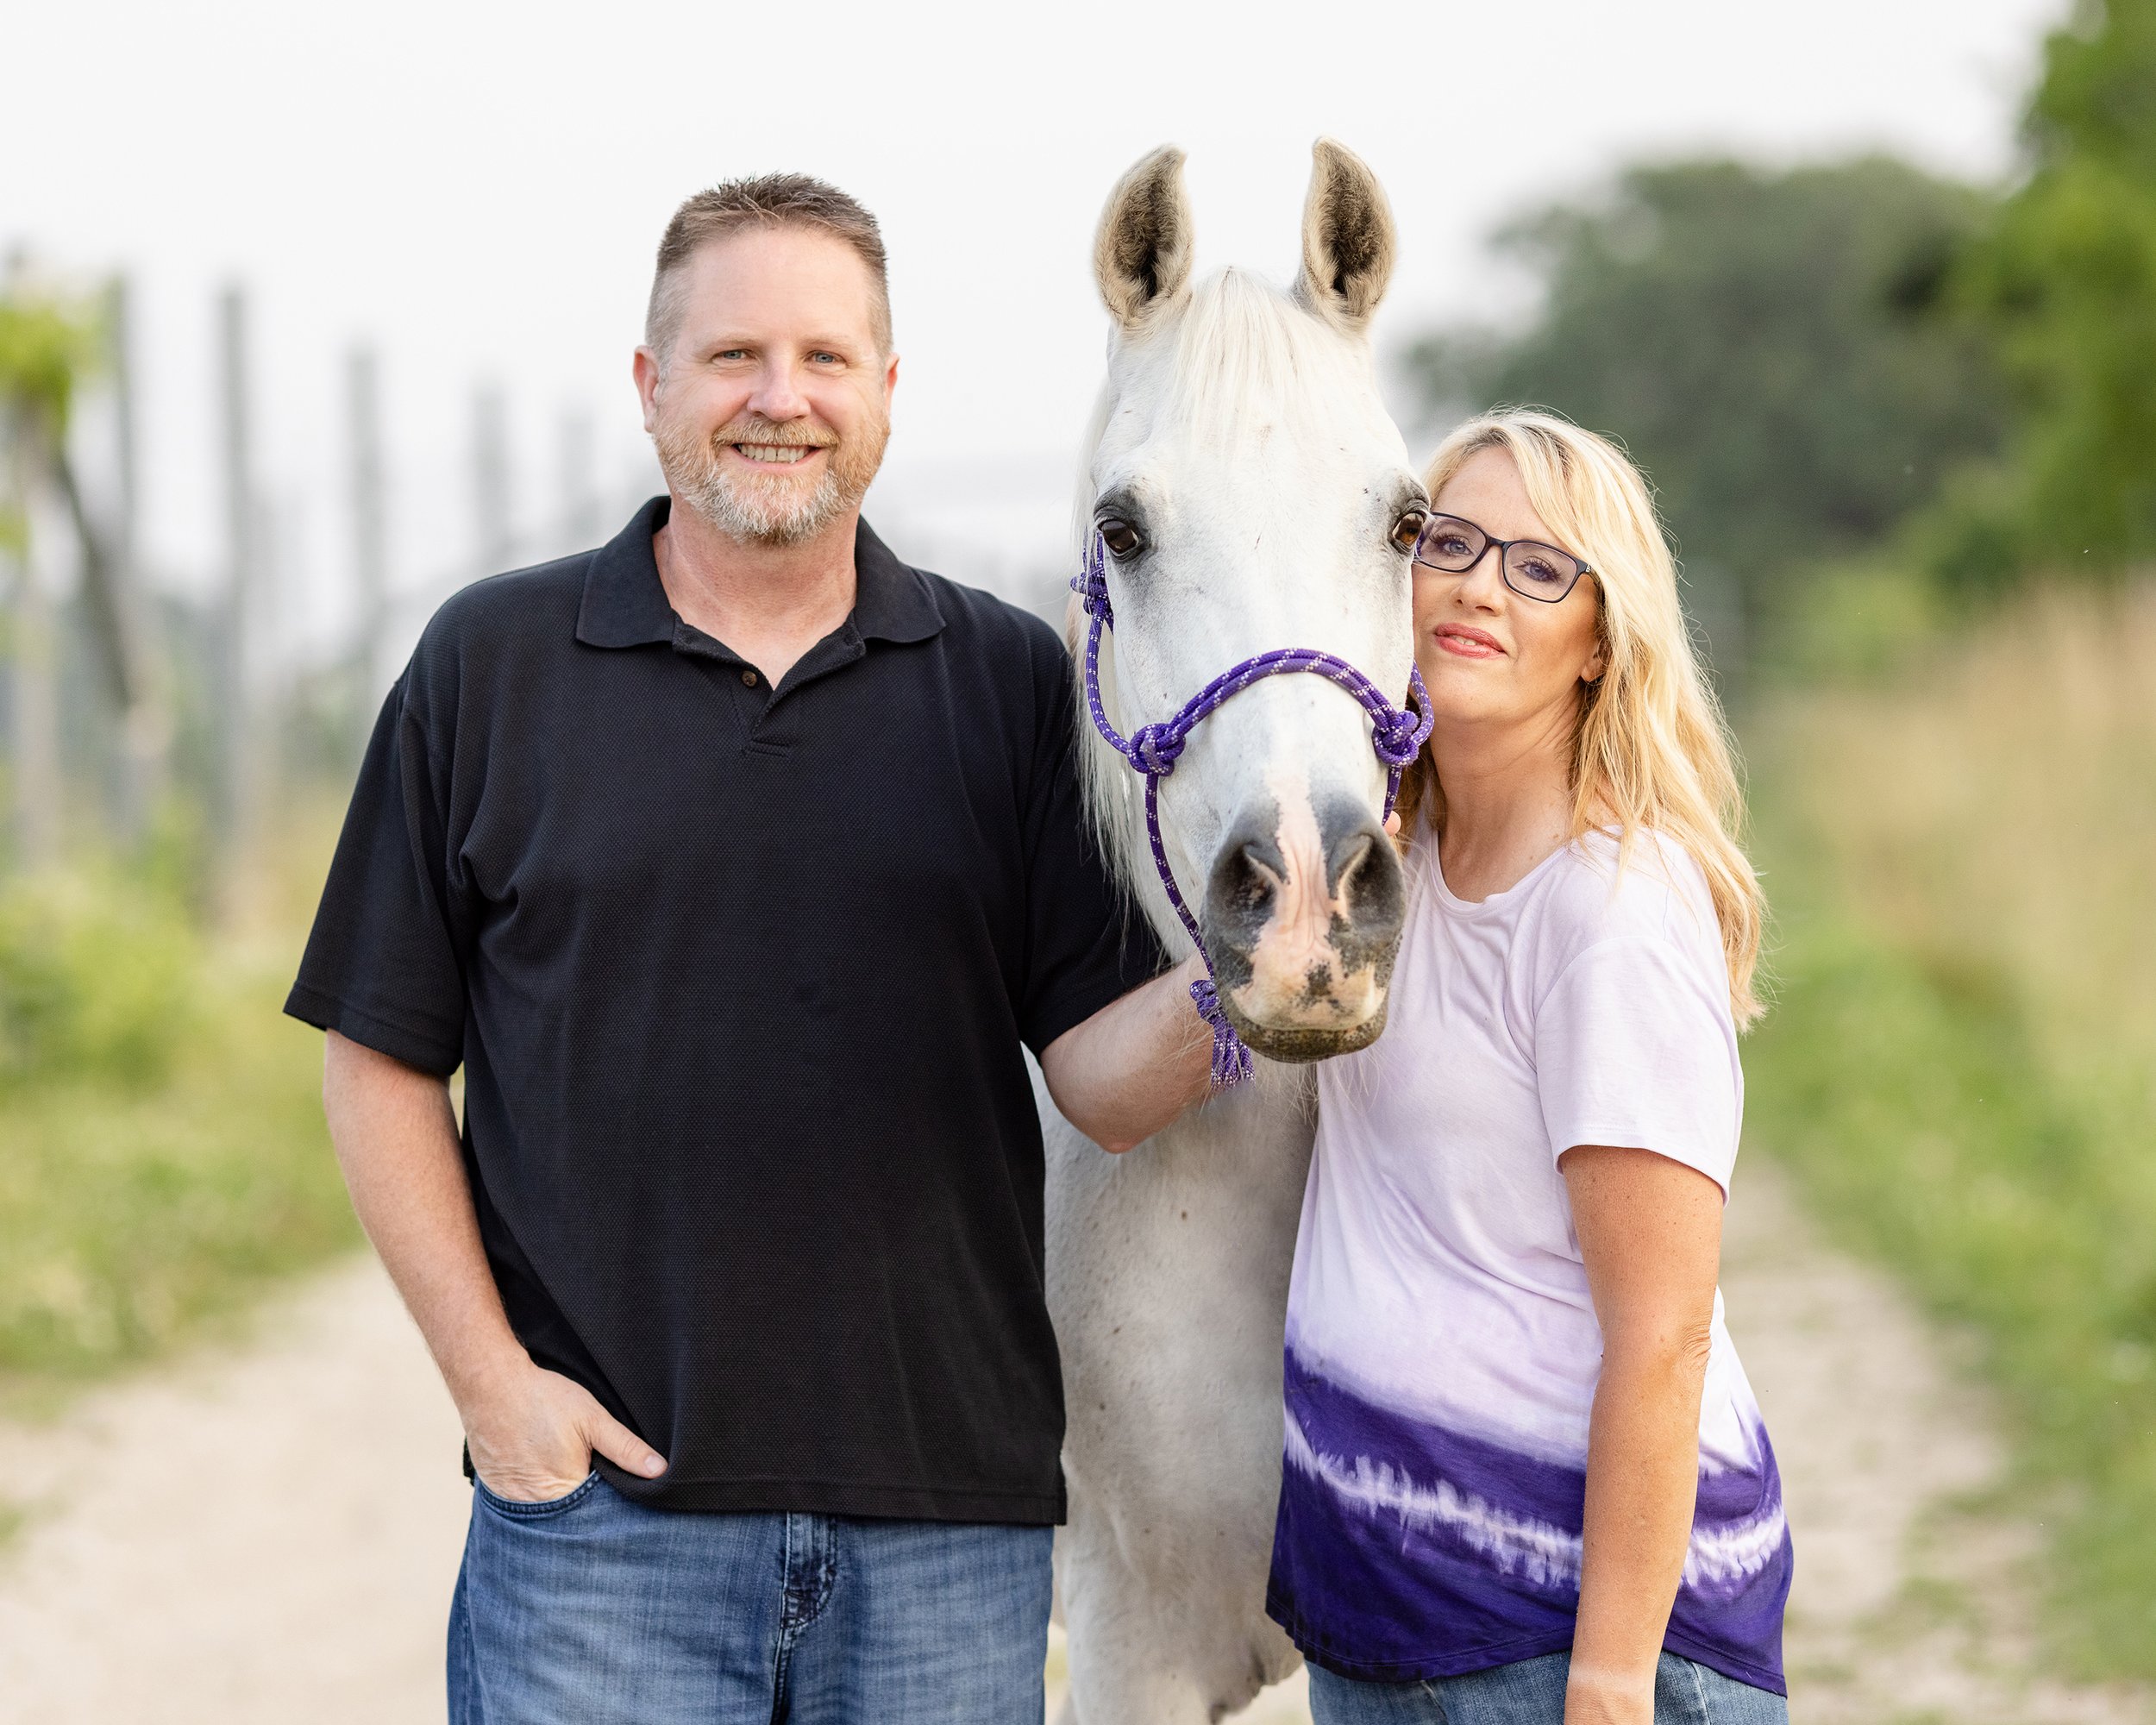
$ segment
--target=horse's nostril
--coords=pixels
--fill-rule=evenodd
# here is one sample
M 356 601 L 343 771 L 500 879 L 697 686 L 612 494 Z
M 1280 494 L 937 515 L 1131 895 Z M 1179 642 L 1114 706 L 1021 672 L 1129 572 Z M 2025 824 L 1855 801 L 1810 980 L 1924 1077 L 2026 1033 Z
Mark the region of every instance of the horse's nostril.
M 1274 916 L 1286 888 L 1288 871 L 1277 837 L 1279 819 L 1270 805 L 1249 811 L 1224 841 L 1207 883 L 1206 917 L 1226 951 L 1248 948 Z
M 1343 894 L 1351 920 L 1358 926 L 1369 929 L 1397 928 L 1405 910 L 1402 872 L 1393 859 L 1376 852 L 1362 861 L 1344 883 Z
M 1333 880 L 1339 884 L 1338 890 L 1351 890 L 1351 883 L 1368 862 L 1374 848 L 1374 836 L 1364 831 L 1354 832 L 1334 844 L 1329 860 Z
M 1280 888 L 1280 875 L 1256 853 L 1254 846 L 1247 844 L 1238 848 L 1229 860 L 1229 865 L 1221 884 L 1228 904 L 1246 914 L 1261 913 L 1270 907 Z
M 1360 806 L 1342 803 L 1326 810 L 1320 824 L 1332 839 L 1327 847 L 1330 894 L 1344 912 L 1350 926 L 1365 935 L 1382 940 L 1397 929 L 1404 912 L 1403 875 L 1390 844 Z

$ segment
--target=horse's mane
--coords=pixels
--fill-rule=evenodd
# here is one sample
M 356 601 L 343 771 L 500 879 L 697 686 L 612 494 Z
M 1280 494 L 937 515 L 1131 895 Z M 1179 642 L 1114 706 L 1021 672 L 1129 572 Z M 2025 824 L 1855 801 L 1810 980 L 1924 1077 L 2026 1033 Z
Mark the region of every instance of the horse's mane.
M 1067 636 L 1076 685 L 1078 775 L 1089 827 L 1131 913 L 1143 911 L 1170 951 L 1179 956 L 1188 950 L 1188 939 L 1160 888 L 1144 836 L 1142 782 L 1125 761 L 1109 747 L 1091 719 L 1085 682 L 1085 643 L 1090 621 L 1074 597 L 1067 612 Z M 1128 730 L 1116 699 L 1112 636 L 1104 631 L 1099 657 L 1100 692 L 1104 708 L 1120 731 Z

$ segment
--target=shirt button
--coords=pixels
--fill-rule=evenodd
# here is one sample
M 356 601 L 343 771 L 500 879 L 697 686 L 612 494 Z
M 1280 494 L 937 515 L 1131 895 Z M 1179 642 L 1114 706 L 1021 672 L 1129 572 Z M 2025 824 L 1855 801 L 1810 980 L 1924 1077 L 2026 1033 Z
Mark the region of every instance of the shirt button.
M 753 669 L 744 669 L 741 674 L 741 680 L 745 686 L 755 687 L 758 682 L 758 674 Z

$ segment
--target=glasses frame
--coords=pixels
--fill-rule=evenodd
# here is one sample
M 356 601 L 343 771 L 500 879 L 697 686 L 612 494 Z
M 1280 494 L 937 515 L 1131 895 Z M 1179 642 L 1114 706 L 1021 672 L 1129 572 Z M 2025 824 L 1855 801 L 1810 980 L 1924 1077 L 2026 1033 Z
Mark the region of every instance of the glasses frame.
M 1466 518 L 1432 511 L 1418 534 L 1412 555 L 1413 562 L 1437 574 L 1460 576 L 1471 574 L 1491 549 L 1498 552 L 1501 578 L 1507 589 L 1536 603 L 1561 604 L 1576 586 L 1581 578 L 1595 574 L 1594 569 L 1582 560 L 1547 543 L 1531 540 L 1501 540 Z M 1521 545 L 1548 554 L 1556 562 L 1570 565 L 1575 574 L 1563 592 L 1554 595 L 1530 591 L 1514 581 L 1507 561 L 1509 550 Z M 1485 540 L 1484 546 L 1465 567 L 1457 569 L 1446 568 L 1428 561 L 1422 553 L 1427 536 L 1443 521 L 1469 528 Z

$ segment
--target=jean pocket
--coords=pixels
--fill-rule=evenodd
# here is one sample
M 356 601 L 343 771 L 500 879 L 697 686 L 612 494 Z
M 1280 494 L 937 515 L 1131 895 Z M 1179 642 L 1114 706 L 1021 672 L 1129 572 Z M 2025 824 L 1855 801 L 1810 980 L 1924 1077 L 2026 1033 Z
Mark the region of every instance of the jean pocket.
M 474 1476 L 474 1487 L 485 1505 L 502 1515 L 521 1519 L 555 1515 L 570 1509 L 589 1497 L 601 1482 L 595 1469 L 567 1494 L 555 1498 L 529 1502 L 506 1499 L 489 1488 L 483 1480 Z

